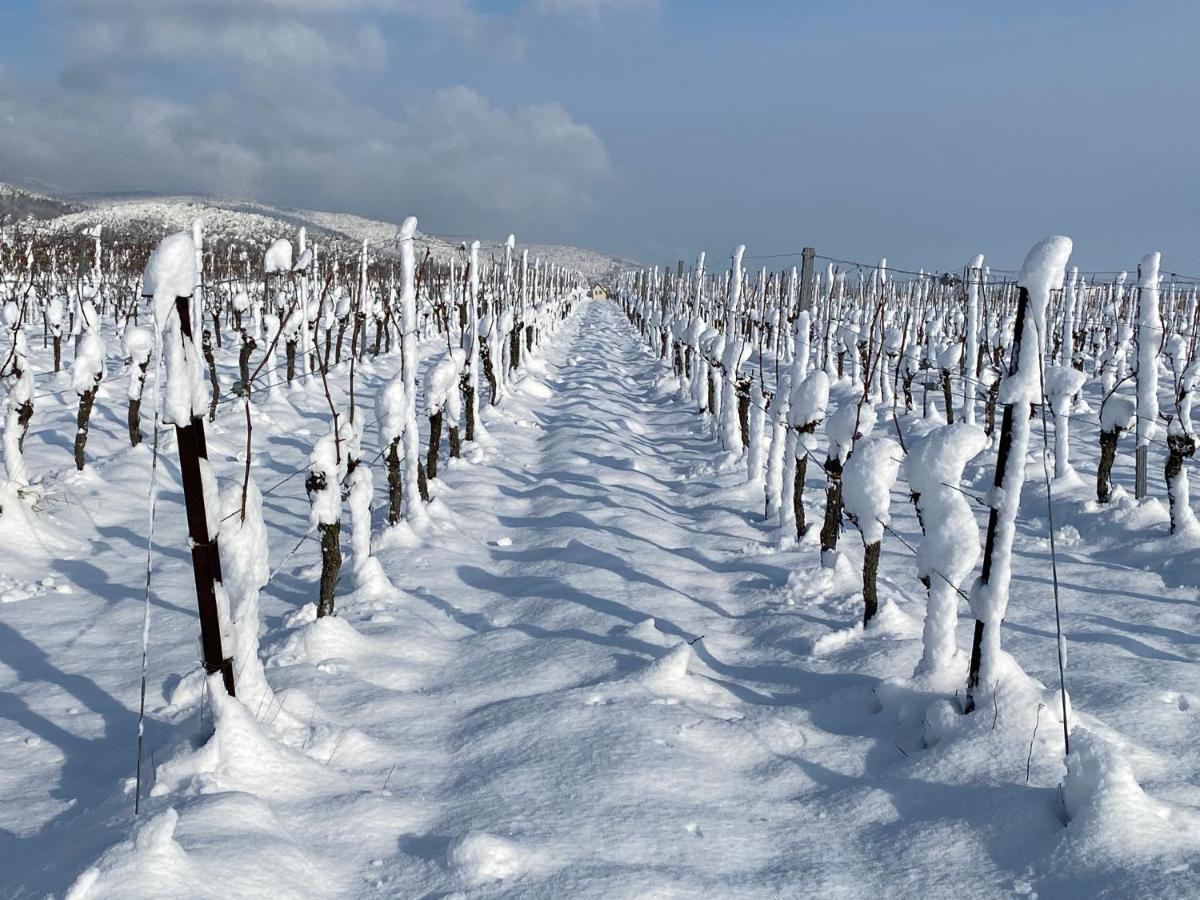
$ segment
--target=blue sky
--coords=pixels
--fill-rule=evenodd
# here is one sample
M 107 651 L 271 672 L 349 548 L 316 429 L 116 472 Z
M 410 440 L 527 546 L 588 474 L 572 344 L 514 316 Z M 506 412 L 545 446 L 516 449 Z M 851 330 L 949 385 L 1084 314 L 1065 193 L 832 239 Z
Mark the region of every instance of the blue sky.
M 1200 5 L 1188 2 L 813 2 L 664 0 L 10 0 L 0 6 L 0 115 L 9 128 L 0 144 L 0 179 L 41 180 L 76 190 L 172 190 L 245 195 L 275 203 L 337 209 L 396 219 L 414 212 L 428 230 L 578 243 L 662 264 L 704 250 L 721 257 L 738 241 L 760 254 L 792 251 L 810 243 L 829 255 L 931 269 L 957 268 L 978 251 L 999 267 L 1016 267 L 1028 246 L 1049 232 L 1070 234 L 1083 269 L 1132 268 L 1149 249 L 1162 249 L 1167 270 L 1200 271 L 1200 184 L 1194 164 L 1200 79 L 1194 60 Z

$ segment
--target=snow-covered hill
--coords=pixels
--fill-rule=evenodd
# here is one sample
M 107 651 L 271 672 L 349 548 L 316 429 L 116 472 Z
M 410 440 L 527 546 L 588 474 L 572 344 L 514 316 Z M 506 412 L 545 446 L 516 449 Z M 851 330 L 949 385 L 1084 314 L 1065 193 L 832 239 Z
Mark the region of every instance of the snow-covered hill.
M 7 224 L 24 220 L 41 220 L 50 219 L 76 211 L 79 207 L 73 204 L 30 189 L 0 182 L 0 224 Z
M 108 235 L 157 239 L 170 232 L 187 229 L 198 216 L 204 220 L 206 236 L 217 243 L 247 243 L 262 247 L 279 237 L 291 237 L 303 225 L 313 240 L 369 241 L 377 246 L 394 238 L 398 225 L 393 222 L 374 220 L 348 213 L 283 208 L 241 199 L 191 196 L 90 196 L 59 198 L 0 183 L 0 222 L 32 218 L 47 228 L 78 232 L 100 224 Z M 519 244 L 519 248 L 528 248 L 531 257 L 558 264 L 580 272 L 594 280 L 636 263 L 597 251 L 565 245 Z M 452 256 L 464 237 L 420 236 L 436 260 Z M 502 254 L 503 236 L 489 242 L 480 237 L 483 256 Z

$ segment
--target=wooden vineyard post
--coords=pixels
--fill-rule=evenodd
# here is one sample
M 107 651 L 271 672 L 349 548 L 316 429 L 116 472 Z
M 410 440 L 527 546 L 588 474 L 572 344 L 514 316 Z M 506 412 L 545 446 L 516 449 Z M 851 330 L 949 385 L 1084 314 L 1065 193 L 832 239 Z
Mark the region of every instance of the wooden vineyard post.
M 1135 448 L 1135 499 L 1140 500 L 1147 496 L 1148 458 L 1148 447 L 1140 443 Z M 1138 414 L 1136 430 L 1140 439 L 1141 425 L 1140 416 Z
M 800 294 L 800 311 L 807 311 L 811 313 L 813 288 L 813 272 L 815 253 L 815 248 L 805 246 L 802 250 L 802 260 Z
M 201 459 L 207 461 L 205 433 L 202 416 L 194 416 L 188 425 L 175 425 L 197 598 L 204 668 L 207 674 L 221 673 L 225 687 L 230 696 L 236 695 L 232 659 L 224 654 L 216 590 L 222 579 L 218 538 L 209 539 L 209 514 L 205 504 Z M 177 297 L 176 304 L 183 340 L 193 341 L 192 321 L 189 314 L 190 297 Z
M 964 713 L 972 713 L 975 708 L 975 692 L 979 684 L 985 628 L 1001 628 L 1001 622 L 986 623 L 978 618 L 974 624 L 971 652 L 969 662 L 967 691 L 964 703 Z M 1006 489 L 1005 479 L 1011 450 L 1014 413 L 1014 402 L 1004 404 L 993 487 L 1001 492 Z M 1009 375 L 1015 375 L 1020 364 L 1022 340 L 1029 299 L 1028 290 L 1021 285 L 1014 328 Z M 990 582 L 996 547 L 999 513 L 998 504 L 993 504 L 990 508 L 980 580 L 985 585 Z

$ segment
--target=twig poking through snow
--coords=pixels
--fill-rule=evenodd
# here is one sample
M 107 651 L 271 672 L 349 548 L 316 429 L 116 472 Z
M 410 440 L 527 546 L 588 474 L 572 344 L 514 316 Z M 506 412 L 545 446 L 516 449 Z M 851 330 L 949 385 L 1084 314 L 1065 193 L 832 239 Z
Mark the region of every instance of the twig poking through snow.
M 1039 703 L 1036 711 L 1034 730 L 1031 739 L 1027 761 L 1026 783 L 1029 783 L 1031 775 L 1031 768 L 1032 756 L 1037 733 L 1040 722 L 1040 713 L 1044 707 L 1044 703 Z

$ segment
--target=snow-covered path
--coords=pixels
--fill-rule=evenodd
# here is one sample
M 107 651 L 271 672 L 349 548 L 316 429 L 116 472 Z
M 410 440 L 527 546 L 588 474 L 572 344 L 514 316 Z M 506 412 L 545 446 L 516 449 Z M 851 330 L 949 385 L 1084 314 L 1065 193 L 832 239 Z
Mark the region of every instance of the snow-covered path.
M 909 550 L 889 538 L 880 572 L 885 613 L 869 633 L 849 627 L 861 614 L 854 572 L 861 551 L 853 531 L 842 535 L 848 563 L 836 572 L 820 570 L 812 543 L 782 550 L 741 470 L 720 470 L 715 441 L 613 303 L 585 303 L 559 331 L 501 407 L 487 411 L 490 444 L 445 467 L 426 526 L 388 533 L 376 551 L 395 590 L 353 593 L 345 570 L 337 617 L 313 623 L 316 547 L 306 542 L 264 592 L 264 660 L 279 701 L 221 721 L 218 751 L 191 754 L 199 695 L 176 675 L 194 668 L 196 629 L 185 553 L 168 544 L 158 565 L 148 743 L 160 770 L 135 846 L 117 846 L 95 871 L 94 896 L 447 896 L 456 891 L 539 897 L 973 896 L 1182 894 L 1198 886 L 1186 849 L 1196 834 L 1191 814 L 1171 820 L 1184 848 L 1162 845 L 1115 861 L 1103 833 L 1060 821 L 1061 733 L 1045 711 L 1025 779 L 1035 709 L 1009 728 L 982 714 L 957 738 L 927 749 L 921 723 L 933 696 L 900 683 L 917 662 L 924 600 Z M 0 610 L 0 778 L 0 863 L 20 897 L 61 891 L 106 848 L 130 832 L 129 799 L 118 787 L 132 769 L 137 673 L 144 483 L 148 454 L 143 446 L 60 481 L 76 495 L 128 500 L 60 517 L 94 533 L 91 556 L 63 557 L 54 584 Z M 1075 705 L 1125 736 L 1140 775 L 1162 800 L 1197 808 L 1197 591 L 1124 564 L 1096 565 L 1120 535 L 1059 547 Z M 1028 672 L 1054 685 L 1053 625 L 1044 534 L 1032 488 L 1023 523 L 1006 645 Z M 323 418 L 316 390 L 268 410 L 272 427 L 258 460 L 264 485 L 300 465 Z M 307 525 L 300 481 L 266 498 L 274 565 L 281 563 Z M 233 419 L 209 441 L 212 457 L 234 467 L 241 433 Z M 177 494 L 165 492 L 159 535 L 183 532 Z M 1094 514 L 1068 502 L 1057 524 L 1094 528 Z M 897 529 L 913 541 L 918 527 L 899 496 Z M 396 363 L 383 357 L 362 371 L 371 386 Z M 967 646 L 970 622 L 963 608 L 958 645 Z

